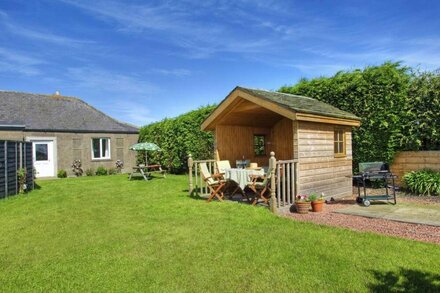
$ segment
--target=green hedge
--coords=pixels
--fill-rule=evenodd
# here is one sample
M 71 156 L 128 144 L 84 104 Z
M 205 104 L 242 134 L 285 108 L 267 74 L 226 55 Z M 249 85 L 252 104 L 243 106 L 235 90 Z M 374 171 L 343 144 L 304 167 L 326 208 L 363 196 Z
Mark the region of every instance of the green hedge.
M 396 151 L 401 150 L 425 150 L 440 149 L 440 76 L 438 72 L 418 72 L 408 67 L 402 66 L 398 63 L 387 62 L 380 66 L 369 66 L 362 70 L 342 71 L 329 78 L 324 77 L 307 80 L 303 79 L 293 86 L 284 86 L 279 91 L 308 96 L 325 102 L 356 115 L 361 118 L 361 127 L 353 129 L 353 165 L 356 171 L 359 162 L 378 161 L 392 162 Z
M 213 105 L 209 105 L 171 119 L 165 119 L 159 122 L 142 127 L 140 131 L 140 142 L 151 142 L 157 144 L 163 150 L 160 152 L 148 152 L 149 163 L 158 163 L 167 167 L 170 172 L 175 173 L 185 172 L 187 169 L 187 155 L 191 153 L 194 159 L 205 159 L 213 157 L 214 147 L 214 140 L 212 132 L 205 132 L 200 129 L 201 124 L 212 111 L 216 107 Z M 140 161 L 144 160 L 144 156 L 141 152 L 138 157 Z
M 419 195 L 440 195 L 440 172 L 426 169 L 424 170 L 414 171 L 407 173 L 403 176 L 403 181 L 407 189 L 413 193 Z

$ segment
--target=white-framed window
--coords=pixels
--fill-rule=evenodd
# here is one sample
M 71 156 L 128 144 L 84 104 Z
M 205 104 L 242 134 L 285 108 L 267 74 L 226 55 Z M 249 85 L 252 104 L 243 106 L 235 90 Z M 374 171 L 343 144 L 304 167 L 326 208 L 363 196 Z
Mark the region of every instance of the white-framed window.
M 92 143 L 91 141 L 92 147 L 92 159 L 95 160 L 105 159 L 109 159 L 111 158 L 110 153 L 110 138 L 92 138 Z

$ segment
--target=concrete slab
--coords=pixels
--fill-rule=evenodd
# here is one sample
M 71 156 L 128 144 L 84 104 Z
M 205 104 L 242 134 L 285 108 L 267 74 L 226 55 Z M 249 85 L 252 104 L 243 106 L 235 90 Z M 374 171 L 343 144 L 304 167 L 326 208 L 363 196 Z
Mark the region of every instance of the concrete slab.
M 349 207 L 335 211 L 337 213 L 359 216 L 374 218 L 379 218 L 396 221 L 419 224 L 423 224 L 435 226 L 440 226 L 440 206 L 432 205 L 434 206 L 425 205 L 421 205 L 410 203 L 398 203 L 397 205 L 387 204 L 377 204 L 373 203 L 368 208 L 360 205 L 353 205 Z

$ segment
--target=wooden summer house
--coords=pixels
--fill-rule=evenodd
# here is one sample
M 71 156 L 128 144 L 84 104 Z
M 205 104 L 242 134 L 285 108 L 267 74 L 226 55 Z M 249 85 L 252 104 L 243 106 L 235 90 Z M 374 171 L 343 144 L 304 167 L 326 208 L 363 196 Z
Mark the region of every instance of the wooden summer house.
M 354 115 L 312 98 L 289 94 L 249 88 L 236 87 L 219 105 L 213 112 L 202 124 L 201 129 L 207 131 L 213 131 L 215 135 L 215 146 L 217 159 L 229 160 L 234 167 L 236 160 L 246 159 L 256 163 L 260 166 L 268 166 L 270 152 L 275 152 L 275 156 L 279 163 L 284 161 L 295 162 L 295 170 L 291 169 L 295 174 L 295 185 L 291 189 L 287 186 L 290 193 L 300 194 L 319 193 L 324 192 L 326 196 L 336 197 L 350 195 L 352 191 L 352 128 L 360 125 L 360 119 Z M 283 190 L 283 186 L 278 186 L 279 190 Z

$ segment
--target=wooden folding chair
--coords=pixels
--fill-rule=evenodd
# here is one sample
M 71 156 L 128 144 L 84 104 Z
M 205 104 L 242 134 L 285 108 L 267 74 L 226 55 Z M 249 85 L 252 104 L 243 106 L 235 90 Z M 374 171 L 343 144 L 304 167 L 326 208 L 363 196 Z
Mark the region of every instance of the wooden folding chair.
M 218 173 L 221 174 L 225 174 L 225 173 L 227 169 L 231 169 L 231 166 L 229 160 L 223 160 L 221 161 L 216 161 L 216 168 Z
M 255 197 L 252 203 L 254 205 L 256 205 L 259 199 L 261 199 L 267 204 L 269 203 L 269 199 L 270 198 L 266 197 L 266 192 L 270 191 L 270 181 L 272 174 L 272 170 L 273 169 L 269 168 L 267 174 L 263 176 L 251 176 L 251 182 L 248 183 L 247 186 L 250 190 L 252 190 L 255 195 Z M 264 180 L 262 181 L 258 181 L 262 179 Z
M 223 190 L 226 184 L 226 182 L 223 178 L 223 174 L 211 174 L 208 168 L 206 163 L 200 163 L 200 169 L 202 177 L 204 181 L 207 185 L 210 191 L 210 196 L 209 196 L 207 201 L 210 202 L 215 196 L 219 201 L 223 201 L 224 195 L 224 194 Z

